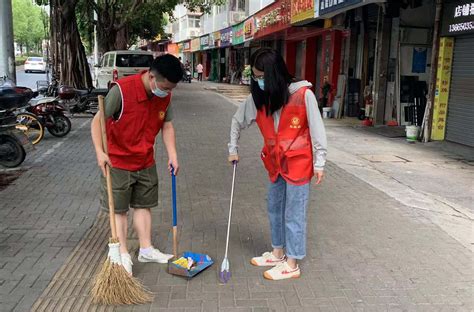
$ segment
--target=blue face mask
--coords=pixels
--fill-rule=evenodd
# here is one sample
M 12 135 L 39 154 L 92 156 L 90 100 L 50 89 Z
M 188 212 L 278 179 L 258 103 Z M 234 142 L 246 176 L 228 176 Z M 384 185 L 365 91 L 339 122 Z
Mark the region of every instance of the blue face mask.
M 166 91 L 161 90 L 156 84 L 156 82 L 154 83 L 155 85 L 155 89 L 152 88 L 152 93 L 156 96 L 162 98 L 164 98 L 168 96 L 168 92 Z
M 264 91 L 264 79 L 257 79 L 258 86 L 259 86 L 262 91 Z

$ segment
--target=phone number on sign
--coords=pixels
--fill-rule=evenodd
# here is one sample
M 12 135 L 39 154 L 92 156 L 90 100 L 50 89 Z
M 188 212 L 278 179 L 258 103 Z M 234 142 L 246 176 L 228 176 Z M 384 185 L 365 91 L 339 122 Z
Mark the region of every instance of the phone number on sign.
M 474 22 L 464 22 L 466 23 L 461 23 L 449 25 L 449 32 L 454 32 L 470 30 L 474 30 Z

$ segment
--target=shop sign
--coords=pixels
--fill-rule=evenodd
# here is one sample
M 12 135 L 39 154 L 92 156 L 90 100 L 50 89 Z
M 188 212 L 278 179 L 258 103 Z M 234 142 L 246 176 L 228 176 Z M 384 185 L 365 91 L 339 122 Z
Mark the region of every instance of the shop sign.
M 179 48 L 177 44 L 173 43 L 169 43 L 167 46 L 167 52 L 172 55 L 177 56 L 179 52 Z
M 291 21 L 291 0 L 279 0 L 257 13 L 255 17 L 256 19 L 256 28 L 254 36 L 256 38 L 268 35 L 282 30 L 286 28 L 290 25 Z
M 444 140 L 445 136 L 445 132 L 447 115 L 450 86 L 453 51 L 454 43 L 454 39 L 450 37 L 444 37 L 440 39 L 437 74 L 435 92 L 433 115 L 433 123 L 431 137 L 432 140 Z
M 254 34 L 255 30 L 255 21 L 254 17 L 250 17 L 252 18 L 248 18 L 244 23 L 244 41 L 247 41 L 253 39 Z
M 200 37 L 200 47 L 201 45 L 200 49 L 202 50 L 205 50 L 209 48 L 209 35 L 205 35 L 205 36 Z
M 214 33 L 210 33 L 209 36 L 208 42 L 209 42 L 208 46 L 210 50 L 211 49 L 214 48 L 214 44 L 215 42 L 214 37 Z
M 183 51 L 186 52 L 190 52 L 191 50 L 191 41 L 187 41 L 183 43 Z
M 445 2 L 443 6 L 443 14 L 441 32 L 441 36 L 453 36 L 461 34 L 474 33 L 474 0 L 464 0 L 462 1 L 455 1 Z
M 221 38 L 220 31 L 215 31 L 217 32 L 212 33 L 214 41 L 214 47 L 220 47 Z
M 303 21 L 307 19 L 314 18 L 315 14 L 315 1 L 313 0 L 302 0 L 298 1 L 291 1 L 291 23 L 295 23 Z
M 226 47 L 231 45 L 232 43 L 232 27 L 229 27 L 220 31 L 220 46 L 222 47 Z
M 232 28 L 232 35 L 233 33 L 232 39 L 232 43 L 233 45 L 237 45 L 243 43 L 244 41 L 244 24 L 242 21 L 242 23 L 235 25 Z
M 184 44 L 182 43 L 178 43 L 178 49 L 179 53 L 182 53 L 184 50 Z
M 191 40 L 191 52 L 199 51 L 200 49 L 200 38 L 195 38 Z
M 326 14 L 333 12 L 342 8 L 357 4 L 362 2 L 362 0 L 318 0 L 319 4 L 319 14 L 320 16 L 324 16 Z

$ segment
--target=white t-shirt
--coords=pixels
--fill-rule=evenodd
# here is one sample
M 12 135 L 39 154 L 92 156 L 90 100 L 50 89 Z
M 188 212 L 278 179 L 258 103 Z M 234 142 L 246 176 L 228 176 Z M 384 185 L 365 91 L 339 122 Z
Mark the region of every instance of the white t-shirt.
M 203 65 L 202 64 L 198 64 L 196 67 L 198 73 L 202 73 L 203 71 Z

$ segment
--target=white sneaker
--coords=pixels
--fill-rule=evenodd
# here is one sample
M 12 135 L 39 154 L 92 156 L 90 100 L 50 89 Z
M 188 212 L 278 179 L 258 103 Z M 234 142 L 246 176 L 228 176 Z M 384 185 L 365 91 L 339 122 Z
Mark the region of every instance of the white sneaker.
M 138 261 L 141 262 L 154 262 L 164 264 L 168 263 L 168 259 L 169 260 L 174 257 L 172 256 L 174 255 L 166 254 L 162 253 L 162 252 L 155 248 L 154 247 L 150 253 L 144 254 L 140 253 L 138 257 Z
M 127 272 L 131 275 L 132 275 L 132 270 L 133 262 L 132 262 L 130 254 L 126 253 L 128 254 L 121 254 L 121 259 L 122 265 Z
M 255 257 L 250 260 L 251 264 L 255 266 L 275 266 L 286 261 L 286 256 L 284 256 L 280 259 L 274 256 L 272 252 L 265 252 L 262 256 L 258 257 Z
M 298 278 L 301 276 L 301 272 L 298 265 L 295 269 L 291 268 L 286 261 L 284 262 L 279 264 L 275 267 L 265 272 L 264 273 L 264 278 L 270 280 L 280 280 L 292 278 Z

